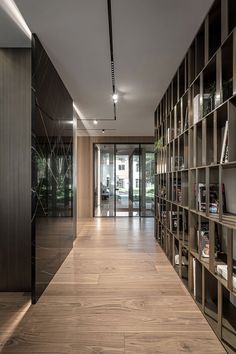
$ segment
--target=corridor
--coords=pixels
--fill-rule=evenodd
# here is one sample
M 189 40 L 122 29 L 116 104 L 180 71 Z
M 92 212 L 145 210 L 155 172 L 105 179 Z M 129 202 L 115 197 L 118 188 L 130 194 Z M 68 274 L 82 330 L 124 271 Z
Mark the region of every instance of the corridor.
M 88 220 L 79 224 L 78 238 L 75 242 L 75 246 L 37 304 L 33 306 L 27 305 L 28 297 L 24 294 L 11 296 L 1 295 L 1 309 L 0 330 L 2 353 L 27 354 L 56 354 L 118 354 L 122 353 L 131 354 L 135 353 L 142 354 L 150 353 L 173 354 L 185 353 L 206 354 L 223 354 L 225 351 L 191 297 L 181 282 L 153 237 L 153 219 L 125 218 L 101 218 Z

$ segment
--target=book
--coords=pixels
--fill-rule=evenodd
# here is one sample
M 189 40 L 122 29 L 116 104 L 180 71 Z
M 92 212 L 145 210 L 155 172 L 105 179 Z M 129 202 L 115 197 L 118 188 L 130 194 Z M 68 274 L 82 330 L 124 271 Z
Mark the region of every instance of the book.
M 221 151 L 221 155 L 220 162 L 221 164 L 224 163 L 228 162 L 228 121 L 226 121 L 224 131 L 222 147 Z

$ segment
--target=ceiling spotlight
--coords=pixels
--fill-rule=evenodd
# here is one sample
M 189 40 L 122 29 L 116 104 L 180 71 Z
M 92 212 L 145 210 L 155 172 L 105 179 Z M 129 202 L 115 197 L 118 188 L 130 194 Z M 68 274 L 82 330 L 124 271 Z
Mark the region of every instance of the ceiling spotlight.
M 95 119 L 93 122 L 94 125 L 97 125 L 98 123 L 97 119 L 96 121 Z
M 118 94 L 116 93 L 115 92 L 112 96 L 112 98 L 115 104 L 116 103 L 118 102 Z
M 105 132 L 104 128 L 102 131 L 103 135 Z

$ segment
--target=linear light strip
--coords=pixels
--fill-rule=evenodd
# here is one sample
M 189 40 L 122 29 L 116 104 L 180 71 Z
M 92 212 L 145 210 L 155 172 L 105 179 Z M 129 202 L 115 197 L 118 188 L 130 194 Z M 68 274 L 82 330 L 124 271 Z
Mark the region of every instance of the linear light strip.
M 30 30 L 25 21 L 22 15 L 17 6 L 13 0 L 0 0 L 0 5 L 3 9 L 9 16 L 21 29 L 26 35 L 30 40 L 32 35 Z

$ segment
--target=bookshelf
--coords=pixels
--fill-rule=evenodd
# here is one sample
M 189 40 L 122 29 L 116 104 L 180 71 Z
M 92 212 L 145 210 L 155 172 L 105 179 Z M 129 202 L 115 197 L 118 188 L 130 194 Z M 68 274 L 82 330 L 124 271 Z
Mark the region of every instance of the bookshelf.
M 236 353 L 236 27 L 236 0 L 216 0 L 208 13 L 182 61 L 167 90 L 157 107 L 154 115 L 155 131 L 155 156 L 156 168 L 155 183 L 156 187 L 155 198 L 156 211 L 155 216 L 155 236 L 177 273 L 229 353 Z

